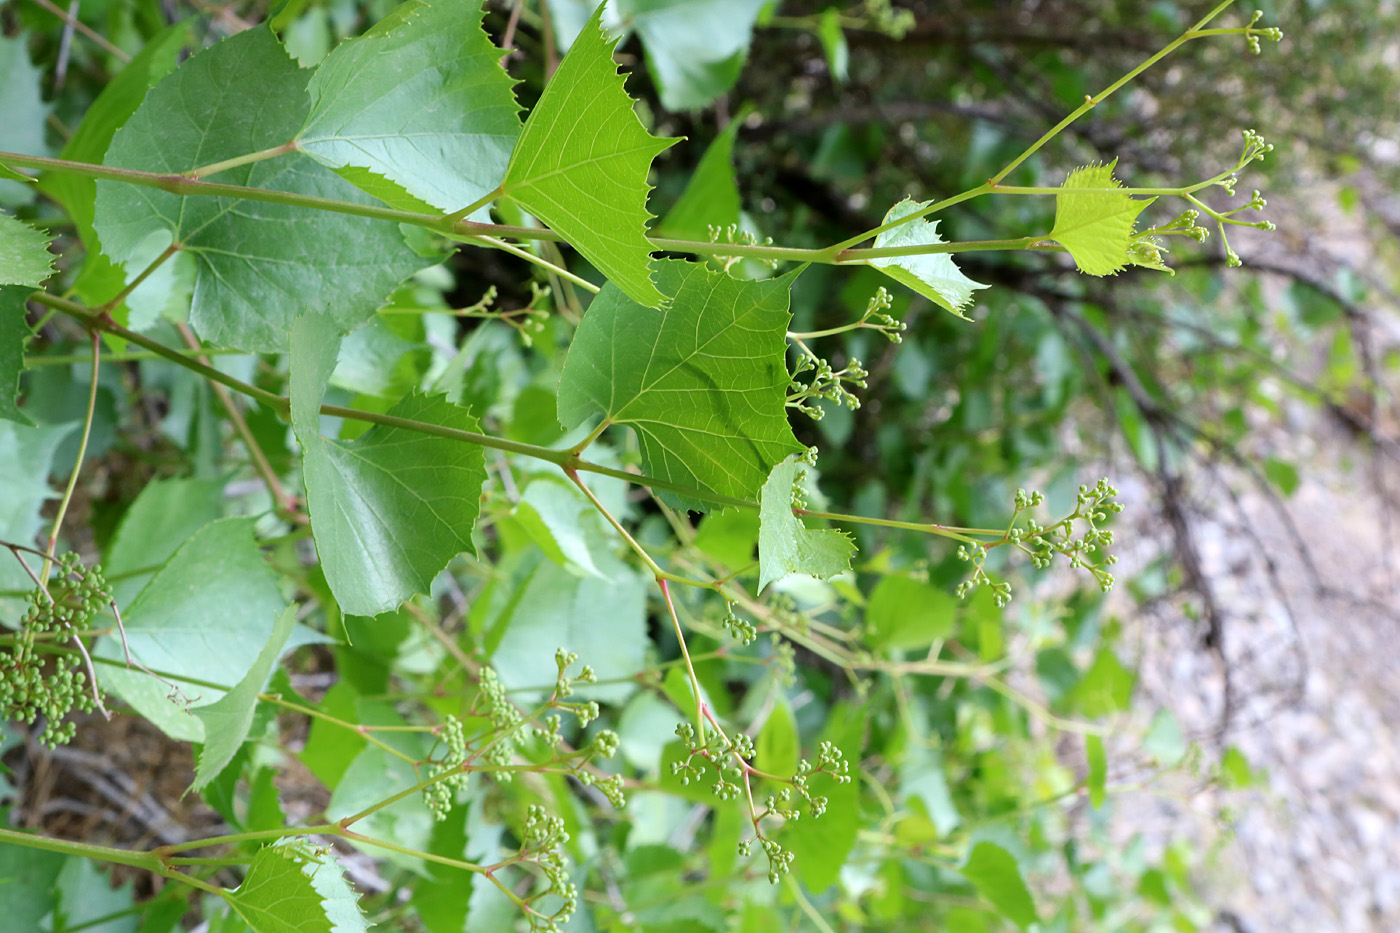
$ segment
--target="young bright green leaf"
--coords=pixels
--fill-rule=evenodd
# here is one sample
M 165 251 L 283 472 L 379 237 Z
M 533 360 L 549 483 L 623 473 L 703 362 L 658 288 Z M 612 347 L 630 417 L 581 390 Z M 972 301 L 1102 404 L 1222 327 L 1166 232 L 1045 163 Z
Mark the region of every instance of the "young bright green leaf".
M 309 314 L 298 320 L 292 332 L 290 390 L 293 428 L 304 453 L 303 472 L 313 534 L 325 576 L 342 610 L 350 614 L 373 616 L 394 608 L 415 594 L 427 592 L 431 582 L 453 557 L 464 551 L 475 553 L 470 537 L 480 509 L 480 490 L 487 476 L 481 447 L 400 427 L 377 426 L 348 444 L 321 436 L 319 408 L 327 381 L 335 365 L 340 340 L 334 324 L 323 315 Z M 440 398 L 412 394 L 397 402 L 388 415 L 474 433 L 480 425 L 466 409 Z
M 266 202 L 181 196 L 150 188 L 102 180 L 97 185 L 95 228 L 106 253 L 132 277 L 171 242 L 196 258 L 198 268 L 190 321 L 206 339 L 246 350 L 285 350 L 293 320 L 308 308 L 330 319 L 343 332 L 366 321 L 398 282 L 425 263 L 406 246 L 396 225 Z M 230 37 L 191 58 L 151 90 L 138 110 L 114 137 L 104 162 L 113 166 L 174 173 L 286 143 L 303 127 L 309 104 L 305 88 L 310 75 L 294 63 L 266 28 L 253 28 Z M 299 153 L 237 167 L 214 177 L 216 181 L 367 203 L 368 199 L 351 185 Z
M 560 233 L 630 298 L 648 308 L 661 307 L 670 297 L 653 282 L 647 269 L 651 248 L 646 236 L 648 171 L 654 157 L 676 141 L 652 136 L 638 120 L 612 57 L 613 41 L 605 37 L 600 24 L 601 13 L 596 11 L 562 62 L 526 122 L 510 160 L 501 192 Z
M 351 888 L 335 858 L 327 852 L 315 852 L 295 845 L 265 846 L 255 855 L 242 884 L 234 891 L 223 894 L 224 898 L 255 933 L 364 933 L 370 928 L 359 910 L 355 891 Z
M 948 253 L 927 254 L 870 260 L 870 265 L 902 284 L 958 316 L 967 318 L 963 311 L 972 300 L 973 291 L 989 287 L 967 278 L 957 267 Z M 936 245 L 945 242 L 937 233 L 938 222 L 916 219 L 878 235 L 874 243 L 875 248 Z M 882 223 L 895 221 L 927 207 L 931 202 L 914 202 L 906 198 L 891 208 Z
M 1057 195 L 1055 224 L 1050 236 L 1069 251 L 1080 271 L 1097 276 L 1115 274 L 1131 262 L 1144 258 L 1130 256 L 1129 250 L 1136 218 L 1155 198 L 1137 199 L 1109 190 L 1097 191 L 1067 191 Z M 1107 165 L 1092 165 L 1073 170 L 1066 179 L 1063 188 L 1118 188 L 1121 183 L 1111 175 L 1116 161 Z
M 514 688 L 535 687 L 554 683 L 557 673 L 553 652 L 560 647 L 579 654 L 579 663 L 591 665 L 600 680 L 614 682 L 576 688 L 575 696 L 610 703 L 623 703 L 637 687 L 627 680 L 645 667 L 648 642 L 646 631 L 647 580 L 609 554 L 599 554 L 599 567 L 606 578 L 577 576 L 549 561 L 541 560 L 519 583 L 516 596 L 491 626 L 491 640 L 496 641 L 490 659 L 504 685 Z M 523 698 L 538 696 L 527 691 Z
M 50 152 L 45 142 L 46 123 L 51 108 L 44 103 L 42 91 L 43 72 L 31 64 L 28 53 L 29 35 L 22 33 L 13 37 L 0 35 L 0 113 L 5 116 L 0 122 L 0 150 L 19 153 L 46 155 Z M 0 205 L 15 206 L 32 202 L 35 196 L 33 184 L 0 178 Z
M 31 425 L 32 421 L 17 406 L 19 377 L 24 368 L 24 349 L 32 334 L 25 318 L 25 301 L 33 289 L 19 286 L 0 286 L 0 418 L 23 425 Z
M 199 756 L 192 789 L 199 790 L 207 784 L 229 763 L 248 736 L 260 693 L 293 630 L 296 619 L 296 606 L 288 606 L 279 616 L 269 639 L 244 677 L 220 699 L 209 705 L 191 711 L 204 725 L 205 741 Z
M 1034 903 L 1022 877 L 1016 860 L 1007 850 L 990 841 L 980 841 L 973 847 L 965 863 L 959 870 L 987 901 L 991 903 L 1000 914 L 1024 929 L 1038 920 Z
M 1086 754 L 1088 769 L 1086 781 L 1090 802 L 1095 809 L 1102 806 L 1106 798 L 1105 786 L 1107 770 L 1105 749 L 1102 738 L 1095 735 L 1089 735 L 1085 737 L 1086 743 Z
M 850 536 L 843 532 L 830 529 L 808 529 L 792 511 L 794 490 L 806 468 L 797 458 L 790 456 L 774 467 L 760 492 L 760 527 L 758 541 L 759 567 L 759 590 L 790 573 L 801 573 L 824 580 L 850 570 L 850 558 L 856 546 Z
M 14 285 L 39 288 L 53 272 L 54 256 L 48 250 L 50 237 L 11 216 L 0 211 L 0 285 Z
M 61 150 L 60 157 L 67 160 L 101 163 L 116 132 L 139 107 L 148 90 L 177 67 L 180 52 L 190 32 L 190 20 L 169 26 L 148 40 L 140 51 L 104 88 L 88 109 L 77 129 Z M 94 305 L 104 302 L 116 295 L 124 285 L 124 276 L 103 251 L 93 228 L 96 182 L 93 178 L 65 172 L 47 172 L 39 178 L 39 188 L 59 202 L 72 220 L 84 247 L 84 260 L 73 289 L 80 299 Z
M 635 30 L 642 40 L 650 72 L 658 84 L 662 103 L 668 110 L 695 110 L 708 105 L 734 85 L 746 59 L 755 21 L 768 0 L 617 0 L 618 12 Z
M 560 423 L 569 430 L 600 414 L 610 423 L 629 424 L 638 434 L 646 473 L 665 480 L 729 496 L 754 499 L 775 465 L 802 449 L 786 419 L 785 391 L 790 379 L 785 361 L 791 275 L 762 282 L 742 282 L 697 263 L 665 261 L 656 264 L 657 282 L 675 300 L 670 308 L 654 311 L 640 305 L 611 283 L 594 299 L 576 333 L 563 368 L 558 397 Z M 703 511 L 710 507 L 702 498 L 662 491 L 661 498 L 673 506 Z
M 658 226 L 657 234 L 670 238 L 708 240 L 710 226 L 721 228 L 740 223 L 741 199 L 732 162 L 735 139 L 742 121 L 734 118 L 716 137 L 706 150 L 680 197 Z
M 394 189 L 400 188 L 416 199 L 449 213 L 473 203 L 500 185 L 521 126 L 512 89 L 514 82 L 500 66 L 501 52 L 482 31 L 482 6 L 466 0 L 411 1 L 400 5 L 363 36 L 340 44 L 320 65 L 310 83 L 311 111 L 297 139 L 298 149 L 337 172 L 350 165 L 368 170 L 371 175 L 346 176 L 374 195 L 398 207 Z M 391 182 L 389 189 L 361 184 L 365 178 Z
M 958 608 L 958 600 L 945 590 L 901 573 L 893 573 L 883 577 L 872 592 L 866 611 L 866 621 L 872 645 L 888 648 L 905 649 L 925 648 L 937 639 L 949 637 L 955 626 Z
M 134 660 L 167 676 L 168 684 L 136 668 L 126 669 L 123 646 L 117 637 L 103 637 L 95 653 L 119 663 L 98 665 L 102 686 L 122 698 L 172 737 L 186 741 L 205 741 L 203 725 L 189 710 L 216 701 L 226 691 L 207 684 L 229 688 L 240 682 L 256 662 L 286 604 L 276 576 L 267 565 L 253 536 L 254 519 L 233 518 L 212 522 L 190 536 L 151 579 L 124 614 L 127 646 Z M 323 639 L 300 626 L 291 639 L 292 648 Z

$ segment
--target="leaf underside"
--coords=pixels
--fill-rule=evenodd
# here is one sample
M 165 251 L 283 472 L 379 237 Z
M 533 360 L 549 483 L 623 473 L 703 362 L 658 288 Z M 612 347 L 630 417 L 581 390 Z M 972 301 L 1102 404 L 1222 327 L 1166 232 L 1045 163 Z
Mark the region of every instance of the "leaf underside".
M 965 318 L 964 309 L 971 303 L 974 291 L 989 287 L 970 279 L 961 272 L 947 252 L 903 257 L 894 257 L 870 260 L 870 264 L 883 273 L 956 315 Z M 937 232 L 937 222 L 929 222 L 919 218 L 879 234 L 874 243 L 875 248 L 936 245 L 944 242 Z M 891 208 L 882 223 L 896 221 L 928 206 L 931 202 L 915 202 L 906 198 Z
M 824 580 L 850 570 L 850 558 L 855 546 L 849 535 L 832 529 L 808 529 L 792 510 L 793 490 L 805 468 L 795 457 L 790 457 L 774 467 L 760 494 L 759 569 L 759 591 L 789 573 L 800 573 Z

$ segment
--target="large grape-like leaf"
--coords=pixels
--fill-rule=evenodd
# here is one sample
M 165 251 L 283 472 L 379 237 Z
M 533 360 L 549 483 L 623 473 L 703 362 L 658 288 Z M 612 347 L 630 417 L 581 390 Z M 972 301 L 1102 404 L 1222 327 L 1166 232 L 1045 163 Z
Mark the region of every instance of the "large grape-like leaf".
M 141 51 L 107 84 L 88 109 L 77 129 L 61 150 L 60 158 L 101 164 L 116 132 L 139 107 L 149 89 L 177 66 L 180 53 L 192 25 L 187 21 L 174 24 L 147 40 Z M 80 299 L 94 305 L 101 304 L 120 292 L 124 284 L 123 274 L 102 251 L 93 227 L 97 183 L 93 178 L 65 172 L 46 172 L 39 179 L 39 188 L 59 202 L 69 215 L 84 246 L 83 265 L 73 286 L 74 292 Z M 149 288 L 158 284 L 148 279 L 141 288 Z M 115 315 L 124 324 L 127 319 L 119 313 Z
M 697 263 L 663 261 L 656 264 L 657 284 L 675 299 L 667 310 L 646 309 L 610 283 L 592 302 L 577 331 L 563 367 L 558 396 L 559 422 L 570 430 L 596 415 L 633 428 L 639 437 L 645 472 L 664 480 L 733 497 L 755 499 L 773 467 L 790 454 L 802 451 L 786 418 L 785 392 L 790 380 L 785 361 L 790 286 L 795 273 L 764 282 L 742 282 Z M 710 507 L 702 498 L 661 491 L 667 503 L 701 512 Z
M 1095 276 L 1115 274 L 1131 263 L 1142 264 L 1140 255 L 1130 255 L 1131 240 L 1137 216 L 1156 198 L 1138 199 L 1110 190 L 1097 191 L 1064 191 L 1056 197 L 1056 221 L 1050 236 L 1068 250 L 1080 271 Z M 1116 161 L 1105 165 L 1090 165 L 1072 171 L 1065 180 L 1063 188 L 1117 188 L 1121 183 L 1112 174 Z
M 267 351 L 286 349 L 292 321 L 308 307 L 330 319 L 343 331 L 365 322 L 397 283 L 425 263 L 406 246 L 396 225 L 267 202 L 223 198 L 185 197 L 150 188 L 100 180 L 94 225 L 105 252 L 132 277 L 172 241 L 197 258 L 198 271 L 191 312 L 192 323 L 206 339 L 244 349 Z M 113 166 L 174 173 L 286 143 L 303 126 L 309 106 L 305 88 L 310 74 L 300 69 L 266 28 L 254 28 L 228 38 L 193 57 L 159 83 L 113 139 L 105 161 Z M 235 168 L 218 175 L 218 181 L 366 203 L 367 196 L 305 156 L 292 154 Z
M 928 254 L 870 260 L 870 264 L 890 277 L 958 316 L 965 318 L 964 309 L 972 301 L 973 291 L 989 287 L 969 279 L 959 270 L 949 253 Z M 938 223 L 915 219 L 878 235 L 874 244 L 875 248 L 935 245 L 945 242 L 937 233 Z M 915 202 L 906 198 L 891 208 L 885 217 L 883 223 L 899 220 L 928 206 L 931 202 Z
M 248 736 L 254 717 L 259 695 L 294 628 L 296 617 L 296 606 L 288 606 L 279 616 L 269 639 L 244 677 L 216 702 L 191 711 L 204 725 L 205 741 L 200 752 L 192 789 L 199 790 L 215 778 L 232 759 Z
M 166 682 L 121 663 L 126 655 L 118 637 L 101 638 L 96 653 L 119 663 L 99 666 L 99 681 L 173 738 L 186 741 L 205 741 L 202 723 L 189 710 L 214 702 L 227 691 L 208 684 L 232 687 L 254 666 L 286 604 L 275 574 L 267 565 L 253 536 L 254 519 L 230 518 L 211 522 L 188 537 L 152 578 L 130 606 L 123 610 L 127 647 L 135 661 L 166 676 Z M 289 642 L 292 647 L 325 640 L 306 628 L 297 626 Z
M 668 299 L 649 276 L 648 263 L 651 248 L 646 236 L 648 171 L 653 158 L 676 141 L 652 136 L 638 120 L 612 57 L 613 42 L 601 31 L 601 7 L 584 27 L 526 121 L 507 170 L 501 192 L 566 237 L 570 243 L 633 300 L 647 307 L 659 307 Z
M 670 110 L 691 110 L 704 107 L 733 86 L 746 60 L 755 21 L 768 0 L 619 0 L 619 12 L 625 21 L 631 24 L 642 40 L 650 70 L 659 87 L 662 104 Z
M 760 494 L 759 567 L 759 590 L 789 573 L 801 573 L 824 580 L 850 570 L 850 558 L 855 546 L 849 535 L 832 529 L 808 529 L 792 511 L 794 489 L 806 468 L 794 457 L 789 457 L 774 467 Z
M 310 82 L 311 111 L 297 141 L 298 149 L 337 172 L 351 166 L 369 171 L 343 173 L 369 193 L 396 206 L 404 206 L 395 193 L 401 188 L 414 198 L 447 212 L 465 207 L 497 188 L 503 177 L 521 125 L 510 79 L 500 65 L 501 53 L 481 30 L 482 7 L 464 0 L 410 1 L 396 8 L 361 38 L 345 41 L 322 62 Z
M 24 348 L 32 334 L 25 318 L 25 302 L 32 289 L 13 285 L 0 287 L 0 418 L 23 425 L 29 425 L 33 423 L 17 406 L 19 376 L 24 368 Z
M 0 285 L 16 285 L 37 288 L 53 273 L 53 256 L 48 250 L 49 236 L 0 211 Z
M 413 595 L 427 591 L 434 577 L 461 551 L 473 552 L 471 533 L 479 513 L 481 488 L 487 476 L 481 447 L 398 427 L 377 426 L 349 443 L 323 437 L 319 430 L 319 407 L 326 384 L 335 365 L 340 341 L 333 324 L 323 315 L 307 315 L 297 321 L 292 334 L 290 386 L 292 425 L 303 450 L 303 472 L 313 535 L 326 579 L 341 608 L 349 614 L 372 616 L 393 609 Z M 479 422 L 465 409 L 442 398 L 411 394 L 394 405 L 388 415 L 465 431 L 477 431 Z
M 334 857 L 327 852 L 314 853 L 295 844 L 264 847 L 256 853 L 241 886 L 222 895 L 237 915 L 256 933 L 365 933 L 369 927 L 359 909 L 357 896 Z

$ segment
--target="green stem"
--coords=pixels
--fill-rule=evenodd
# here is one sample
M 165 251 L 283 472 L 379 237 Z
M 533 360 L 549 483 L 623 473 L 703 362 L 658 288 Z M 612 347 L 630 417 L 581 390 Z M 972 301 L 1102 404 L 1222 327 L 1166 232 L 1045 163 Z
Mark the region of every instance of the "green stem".
M 299 145 L 296 139 L 282 145 L 220 161 L 182 173 L 186 177 L 192 179 L 200 179 L 244 165 L 267 160 L 296 151 Z
M 504 195 L 501 187 L 497 187 L 476 201 L 461 209 L 449 215 L 448 219 L 454 222 L 467 218 L 481 208 L 493 202 Z
M 74 494 L 79 475 L 85 458 L 95 414 L 100 364 L 100 339 L 96 330 L 89 330 L 92 352 L 89 398 L 79 446 L 74 466 L 57 509 L 48 539 L 47 551 L 40 576 L 45 584 L 49 578 L 62 524 Z
M 43 366 L 91 363 L 91 354 L 57 354 L 46 356 L 26 356 L 24 360 L 24 369 L 30 369 Z M 163 355 L 148 351 L 134 351 L 128 352 L 103 354 L 106 361 L 112 363 L 133 362 L 165 358 Z M 199 351 L 173 351 L 188 357 L 223 355 L 250 355 L 248 351 L 232 348 L 204 348 Z
M 178 244 L 172 243 L 152 262 L 144 269 L 124 288 L 113 298 L 99 307 L 98 310 L 103 313 L 108 313 L 121 305 L 123 301 L 151 275 L 179 250 Z
M 1090 110 L 1187 42 L 1197 37 L 1207 24 L 1235 2 L 1233 0 L 1224 0 L 1187 31 L 1114 82 L 1097 95 L 1086 98 L 1085 102 L 1068 115 L 989 180 L 989 185 L 996 186 L 1015 169 L 1061 132 Z
M 1035 245 L 1049 238 L 1048 234 L 1009 239 L 955 242 L 934 244 L 918 244 L 906 246 L 844 250 L 836 255 L 837 263 L 863 262 L 874 259 L 962 252 L 1035 249 L 1048 248 Z
M 687 643 L 670 592 L 667 578 L 658 577 L 657 581 L 663 595 L 686 666 L 693 692 L 696 706 L 695 712 L 696 734 L 697 741 L 704 745 L 706 732 L 705 721 L 705 713 L 700 684 L 688 651 Z

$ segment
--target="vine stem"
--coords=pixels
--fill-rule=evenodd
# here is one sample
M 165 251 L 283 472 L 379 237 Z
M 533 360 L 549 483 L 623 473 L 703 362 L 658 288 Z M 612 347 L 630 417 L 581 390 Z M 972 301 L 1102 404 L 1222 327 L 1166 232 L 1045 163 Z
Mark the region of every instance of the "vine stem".
M 1098 94 L 1086 97 L 1084 102 L 1024 150 L 985 183 L 972 188 L 893 221 L 881 225 L 836 244 L 822 252 L 833 257 L 845 252 L 867 239 L 965 201 L 990 193 L 1051 193 L 1041 190 L 1017 192 L 1003 188 L 999 183 L 1018 167 L 1086 113 L 1190 40 L 1221 34 L 1226 31 L 1204 29 L 1208 24 L 1233 4 L 1236 0 L 1222 0 L 1211 11 L 1176 39 L 1122 76 Z M 1149 193 L 1149 189 L 1140 189 L 1137 193 Z M 1156 193 L 1175 194 L 1174 190 Z M 1127 193 L 1128 189 L 1115 189 Z
M 75 492 L 77 481 L 84 461 L 94 419 L 100 367 L 100 338 L 97 330 L 89 328 L 92 351 L 88 404 L 74 466 L 57 509 L 47 543 L 47 549 L 40 574 L 41 580 L 46 583 L 50 575 L 59 535 L 66 513 Z
M 682 628 L 671 596 L 667 579 L 658 576 L 657 581 L 663 595 L 685 663 L 693 691 L 696 706 L 695 715 L 697 730 L 697 740 L 703 745 L 705 741 L 705 721 L 707 714 L 696 672 L 689 654 L 685 636 Z
M 184 177 L 197 180 L 241 166 L 267 160 L 296 151 L 298 147 L 298 140 L 294 139 L 282 145 L 220 161 L 183 173 Z

